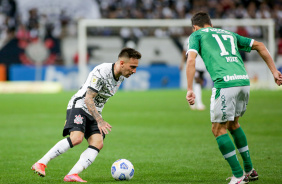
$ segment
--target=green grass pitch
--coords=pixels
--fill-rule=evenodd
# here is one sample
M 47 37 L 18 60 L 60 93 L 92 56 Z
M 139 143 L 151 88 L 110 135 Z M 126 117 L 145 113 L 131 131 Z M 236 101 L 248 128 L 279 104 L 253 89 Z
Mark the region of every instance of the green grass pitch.
M 104 147 L 93 164 L 79 175 L 90 183 L 108 184 L 117 182 L 111 176 L 110 171 L 111 165 L 116 159 L 125 158 L 131 161 L 135 168 L 135 174 L 132 180 L 125 183 L 152 184 L 166 183 L 175 184 L 225 184 L 229 182 L 224 180 L 232 174 L 227 163 L 221 155 L 211 131 L 211 125 L 209 115 L 209 108 L 204 111 L 190 111 L 185 98 L 186 92 L 181 90 L 153 90 L 142 92 L 133 92 L 119 91 L 106 105 L 103 111 L 103 118 L 112 125 L 112 132 L 106 136 Z M 57 94 L 0 94 L 0 139 L 1 143 L 0 154 L 0 184 L 27 184 L 64 183 L 63 178 L 77 161 L 80 155 L 87 147 L 86 141 L 53 160 L 48 165 L 46 177 L 42 178 L 35 174 L 30 169 L 33 163 L 43 156 L 53 145 L 63 138 L 62 131 L 65 119 L 65 112 L 68 101 L 74 92 L 64 92 Z M 247 111 L 240 122 L 247 136 L 248 142 L 253 163 L 260 176 L 256 184 L 282 184 L 282 136 L 281 132 L 282 124 L 282 91 L 252 91 Z M 208 108 L 211 91 L 203 90 L 203 99 Z M 242 163 L 241 157 L 237 157 Z

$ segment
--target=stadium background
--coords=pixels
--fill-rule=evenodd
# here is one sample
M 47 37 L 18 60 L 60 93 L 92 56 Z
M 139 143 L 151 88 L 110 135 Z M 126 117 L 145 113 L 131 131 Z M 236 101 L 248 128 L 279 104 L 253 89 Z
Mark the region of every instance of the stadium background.
M 86 0 L 82 3 L 78 0 L 47 1 L 27 0 L 2 0 L 0 4 L 0 47 L 1 81 L 46 81 L 50 83 L 37 87 L 44 89 L 48 88 L 56 90 L 76 90 L 80 85 L 77 79 L 78 46 L 77 41 L 77 24 L 80 19 L 99 19 L 104 18 L 113 19 L 188 19 L 198 10 L 208 11 L 213 19 L 226 19 L 230 18 L 241 19 L 247 18 L 258 19 L 271 18 L 275 20 L 275 27 L 276 53 L 274 57 L 278 67 L 282 71 L 282 38 L 282 6 L 279 0 L 270 1 L 226 0 L 214 0 L 208 1 L 204 0 L 194 1 L 180 0 L 176 1 L 170 0 L 120 0 L 110 0 L 104 1 Z M 125 28 L 121 24 L 121 28 L 89 28 L 87 32 L 88 40 L 87 46 L 89 70 L 99 63 L 108 62 L 114 62 L 120 49 L 126 46 L 134 47 L 142 53 L 143 57 L 140 63 L 140 72 L 125 83 L 122 88 L 130 90 L 141 90 L 163 88 L 180 88 L 179 65 L 181 61 L 182 46 L 186 37 L 191 34 L 191 28 L 189 27 L 148 30 L 139 28 Z M 242 53 L 252 82 L 268 77 L 264 69 L 264 64 L 254 51 L 249 54 Z M 266 37 L 263 37 L 264 28 L 257 26 L 238 26 L 228 27 L 224 28 L 266 43 Z M 2 92 L 31 91 L 35 88 L 18 88 L 15 86 L 28 86 L 28 83 L 14 83 L 18 85 L 1 83 Z M 209 88 L 213 85 L 207 74 L 205 87 Z M 50 85 L 53 81 L 57 82 L 55 86 Z M 260 88 L 270 87 L 259 85 Z
M 212 18 L 226 19 L 231 18 L 271 18 L 275 20 L 275 30 L 276 50 L 274 58 L 277 65 L 281 69 L 282 43 L 281 39 L 282 3 L 278 0 L 267 1 L 231 0 L 158 1 L 146 0 L 82 0 L 47 0 L 0 0 L 0 48 L 1 77 L 0 88 L 0 184 L 62 183 L 64 175 L 71 169 L 87 145 L 86 140 L 79 146 L 67 152 L 49 163 L 46 170 L 47 176 L 42 179 L 31 172 L 30 167 L 58 141 L 62 139 L 62 130 L 65 120 L 65 112 L 68 100 L 79 87 L 75 82 L 77 78 L 77 22 L 82 18 L 94 19 L 109 18 L 118 20 L 123 18 L 142 19 L 188 19 L 198 10 L 208 11 Z M 210 129 L 209 108 L 203 111 L 191 111 L 185 99 L 186 91 L 179 89 L 179 64 L 181 60 L 180 42 L 192 31 L 189 27 L 180 32 L 176 31 L 177 36 L 166 30 L 158 29 L 154 32 L 141 32 L 137 29 L 92 29 L 88 30 L 89 40 L 88 50 L 89 56 L 89 66 L 93 67 L 101 62 L 114 62 L 120 49 L 127 44 L 133 46 L 149 59 L 142 59 L 136 74 L 139 78 L 133 78 L 122 87 L 131 91 L 121 90 L 106 104 L 102 117 L 114 127 L 105 140 L 105 146 L 93 164 L 79 175 L 90 183 L 99 183 L 116 184 L 110 173 L 110 167 L 115 160 L 125 158 L 131 161 L 135 168 L 135 174 L 130 183 L 151 184 L 215 184 L 213 183 L 226 184 L 225 178 L 231 176 L 230 168 L 221 156 Z M 240 122 L 247 136 L 253 163 L 260 176 L 256 184 L 280 184 L 282 180 L 281 124 L 282 100 L 281 90 L 260 90 L 251 91 L 248 110 Z M 267 67 L 258 57 L 256 52 L 244 55 L 248 71 L 258 75 Z M 266 42 L 262 36 L 263 28 L 245 26 L 232 28 L 234 32 Z M 211 92 L 210 88 L 212 84 L 207 82 L 206 87 L 203 91 L 203 102 L 208 108 Z M 252 87 L 256 79 L 252 76 Z M 112 46 L 109 50 L 105 49 L 108 45 Z

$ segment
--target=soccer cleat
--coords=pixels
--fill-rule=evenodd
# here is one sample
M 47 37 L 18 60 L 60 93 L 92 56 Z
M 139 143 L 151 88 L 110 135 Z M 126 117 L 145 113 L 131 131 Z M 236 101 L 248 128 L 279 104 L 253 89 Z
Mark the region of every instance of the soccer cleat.
M 237 178 L 234 176 L 230 177 L 225 180 L 227 180 L 231 179 L 232 180 L 228 183 L 231 184 L 245 184 L 249 183 L 249 181 L 248 177 L 243 175 L 242 177 L 238 178 Z
M 46 168 L 48 167 L 44 164 L 36 162 L 31 168 L 34 172 L 35 174 L 36 172 L 39 176 L 44 177 L 45 175 L 45 168 Z
M 249 181 L 253 181 L 258 180 L 258 175 L 254 168 L 249 172 L 247 173 L 244 172 L 244 175 L 248 177 Z
M 64 177 L 64 181 L 67 182 L 88 182 L 84 180 L 79 177 L 78 174 L 70 174 L 72 175 L 67 175 Z

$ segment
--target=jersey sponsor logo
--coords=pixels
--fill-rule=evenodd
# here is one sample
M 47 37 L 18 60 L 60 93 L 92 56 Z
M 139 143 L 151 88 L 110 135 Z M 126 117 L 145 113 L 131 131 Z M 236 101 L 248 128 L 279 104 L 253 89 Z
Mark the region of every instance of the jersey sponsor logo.
M 236 57 L 225 57 L 226 61 L 229 62 L 238 62 L 238 58 Z
M 75 115 L 74 123 L 79 124 L 83 124 L 83 120 L 84 118 L 79 114 L 80 115 Z
M 224 76 L 223 78 L 225 82 L 227 82 L 231 80 L 240 80 L 244 79 L 242 80 L 249 79 L 248 75 L 239 75 L 233 74 L 235 75 L 230 75 L 232 76 L 228 75 Z

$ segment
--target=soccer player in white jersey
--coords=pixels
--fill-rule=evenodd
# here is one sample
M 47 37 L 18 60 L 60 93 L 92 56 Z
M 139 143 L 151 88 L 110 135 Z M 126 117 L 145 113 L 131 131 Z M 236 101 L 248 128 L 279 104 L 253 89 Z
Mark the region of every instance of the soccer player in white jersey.
M 105 137 L 111 130 L 111 125 L 103 119 L 101 115 L 103 107 L 110 97 L 114 95 L 125 78 L 129 77 L 136 72 L 141 54 L 137 51 L 131 48 L 123 48 L 118 56 L 118 60 L 114 63 L 104 63 L 97 66 L 90 72 L 86 81 L 76 94 L 75 93 L 67 105 L 67 112 L 66 121 L 63 132 L 63 136 L 71 135 L 70 136 L 60 141 L 53 147 L 41 158 L 31 168 L 34 172 L 43 177 L 45 176 L 45 169 L 49 161 L 64 153 L 69 149 L 81 143 L 84 137 L 88 142 L 89 146 L 81 155 L 78 161 L 70 171 L 64 178 L 64 181 L 69 182 L 86 182 L 77 175 L 93 163 L 99 152 L 103 147 L 103 141 Z
M 196 59 L 195 70 L 196 68 L 195 75 L 193 89 L 195 93 L 196 98 L 195 99 L 195 104 L 189 106 L 193 110 L 205 110 L 205 106 L 202 101 L 202 88 L 204 81 L 204 74 L 206 71 L 205 65 L 200 55 L 197 55 Z M 185 41 L 183 45 L 182 60 L 179 68 L 181 71 L 181 88 L 183 89 L 187 89 L 186 72 L 186 71 L 184 68 L 187 58 L 186 54 L 189 42 L 189 36 Z
M 255 49 L 263 59 L 272 73 L 275 81 L 279 87 L 282 83 L 282 75 L 277 69 L 272 58 L 264 44 L 255 40 L 241 36 L 233 32 L 221 29 L 213 28 L 208 14 L 204 12 L 198 12 L 191 19 L 194 32 L 190 35 L 189 42 L 189 46 L 187 51 L 188 55 L 186 70 L 187 74 L 188 88 L 186 98 L 190 105 L 195 104 L 195 95 L 193 91 L 193 80 L 195 72 L 195 60 L 198 53 L 202 57 L 208 71 L 214 83 L 214 87 L 212 92 L 210 108 L 210 113 L 212 125 L 212 131 L 216 139 L 219 149 L 223 156 L 230 165 L 233 175 L 229 184 L 244 184 L 250 181 L 258 179 L 258 173 L 254 170 L 245 133 L 239 123 L 239 117 L 245 113 L 248 102 L 250 90 L 250 83 L 248 75 L 245 69 L 243 61 L 239 52 L 241 50 L 248 52 Z M 243 160 L 244 170 L 241 167 L 236 155 L 235 145 L 236 146 Z M 235 147 L 227 131 L 228 129 L 234 139 Z

